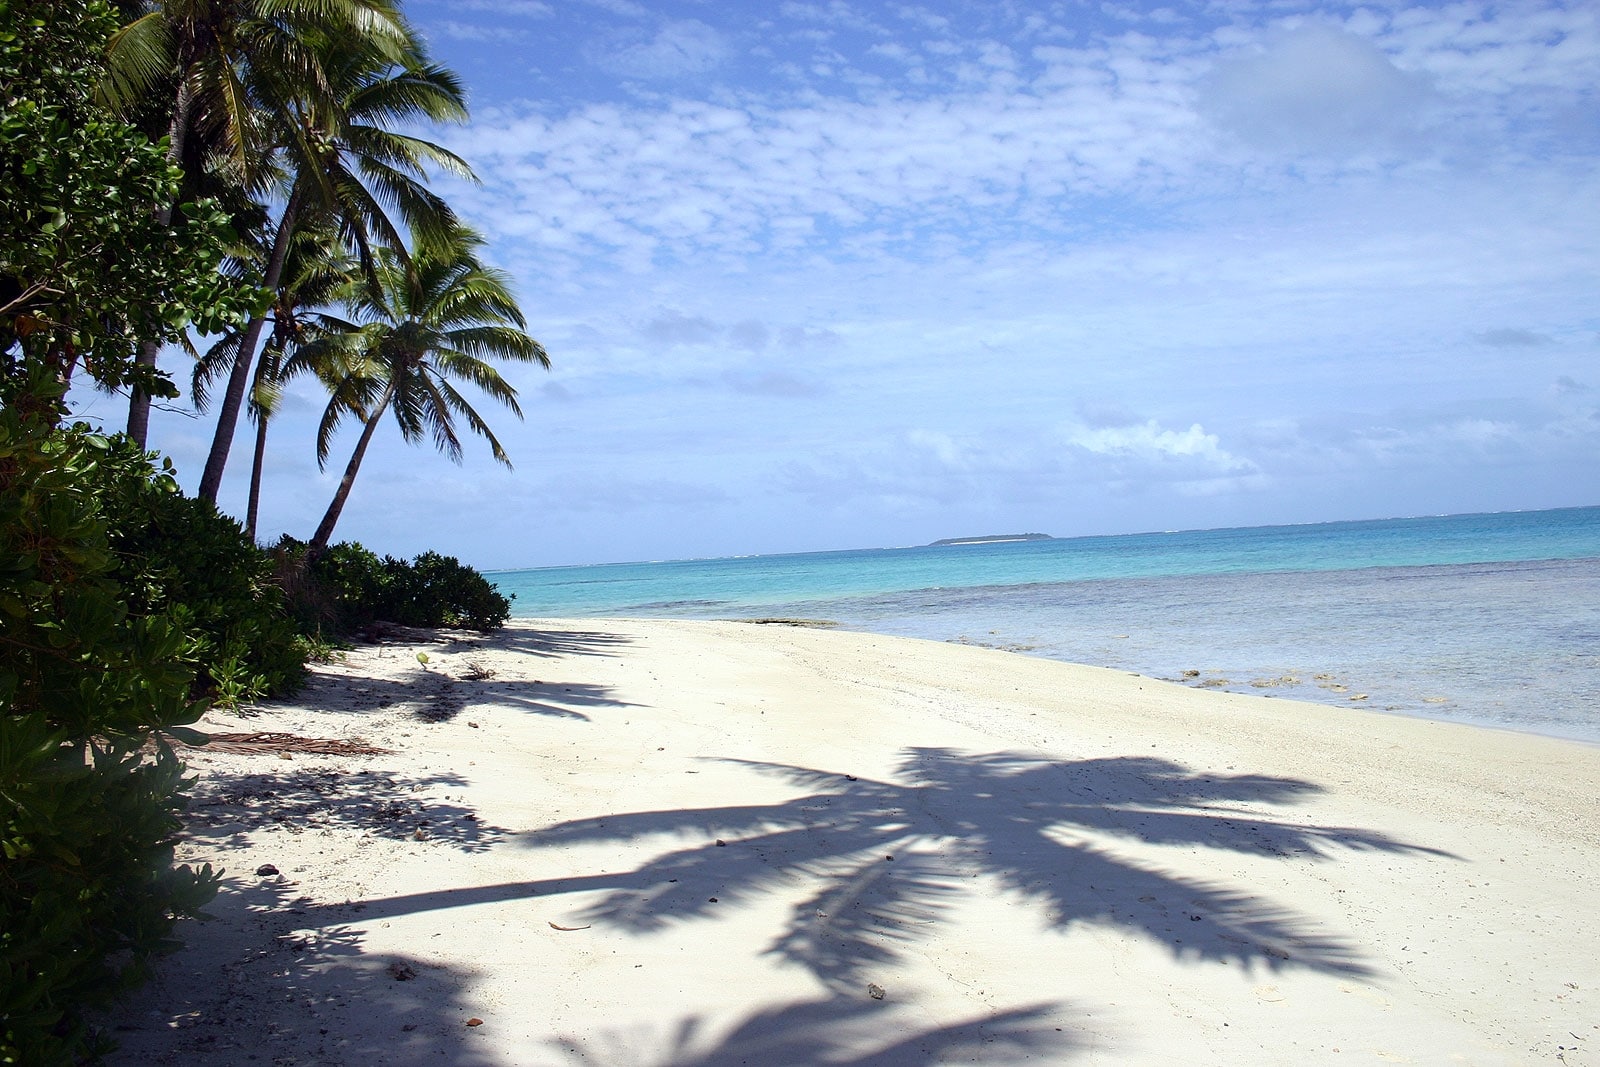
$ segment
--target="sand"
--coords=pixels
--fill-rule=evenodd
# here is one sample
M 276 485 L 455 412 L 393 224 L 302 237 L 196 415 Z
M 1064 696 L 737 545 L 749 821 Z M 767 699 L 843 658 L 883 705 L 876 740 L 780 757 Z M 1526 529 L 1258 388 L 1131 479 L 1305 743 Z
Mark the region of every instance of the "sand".
M 200 776 L 180 858 L 227 869 L 211 922 L 182 924 L 187 945 L 114 1017 L 120 1064 L 1234 1064 L 1253 1063 L 1600 1064 L 1600 747 L 1264 697 L 1226 694 L 987 649 L 785 626 L 663 621 L 523 621 L 490 638 L 404 632 L 322 667 L 294 701 L 206 720 L 214 733 L 270 732 L 388 749 L 379 755 L 317 754 L 281 739 L 192 752 Z

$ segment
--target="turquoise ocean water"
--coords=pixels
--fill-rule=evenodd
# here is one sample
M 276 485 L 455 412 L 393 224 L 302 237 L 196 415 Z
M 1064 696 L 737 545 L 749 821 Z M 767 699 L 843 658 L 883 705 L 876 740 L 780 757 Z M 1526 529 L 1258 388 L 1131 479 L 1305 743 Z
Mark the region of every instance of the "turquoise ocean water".
M 524 617 L 800 618 L 831 621 L 850 629 L 991 646 L 1226 690 L 1312 701 L 1365 707 L 1600 742 L 1600 507 L 1062 539 L 1045 541 L 868 550 L 503 571 L 489 575 Z

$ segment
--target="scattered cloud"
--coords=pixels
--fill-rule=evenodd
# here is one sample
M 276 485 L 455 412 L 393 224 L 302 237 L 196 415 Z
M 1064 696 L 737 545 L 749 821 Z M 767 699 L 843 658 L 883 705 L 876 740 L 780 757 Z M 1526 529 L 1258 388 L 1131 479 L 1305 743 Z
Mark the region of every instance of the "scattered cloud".
M 827 391 L 819 384 L 789 373 L 780 371 L 763 370 L 759 371 L 731 371 L 724 374 L 724 379 L 735 392 L 748 395 L 787 398 L 809 398 L 824 395 Z
M 549 19 L 556 14 L 555 9 L 543 0 L 421 0 L 419 5 L 422 9 L 437 8 L 455 13 L 466 12 L 481 12 L 494 15 L 521 18 Z M 459 22 L 442 18 L 427 20 L 426 27 L 430 32 L 448 26 L 461 26 Z
M 791 490 L 834 503 L 862 498 L 896 502 L 897 506 L 936 509 L 955 500 L 1045 503 L 1098 487 L 1124 492 L 1175 492 L 1192 495 L 1253 488 L 1265 483 L 1258 465 L 1223 448 L 1217 435 L 1196 424 L 1178 431 L 1149 420 L 1115 428 L 1068 423 L 1056 428 L 992 429 L 971 434 L 915 428 L 853 456 L 834 452 L 806 463 L 787 463 L 780 477 Z
M 764 350 L 769 344 L 771 332 L 763 323 L 747 320 L 734 324 L 728 331 L 729 340 L 733 346 L 747 351 L 756 352 Z
M 582 0 L 583 4 L 593 9 L 630 19 L 645 19 L 651 15 L 650 9 L 646 6 L 633 0 Z
M 1479 334 L 1477 339 L 1483 344 L 1499 348 L 1523 348 L 1544 346 L 1554 343 L 1550 337 L 1530 330 L 1513 328 L 1499 328 Z
M 1431 90 L 1425 77 L 1400 70 L 1389 56 L 1371 40 L 1330 25 L 1313 23 L 1269 33 L 1258 45 L 1221 58 L 1201 87 L 1200 107 L 1219 127 L 1255 146 L 1299 152 L 1342 154 L 1375 150 L 1387 153 L 1410 149 L 1422 131 Z
M 493 28 L 482 25 L 465 23 L 453 20 L 442 20 L 433 25 L 434 32 L 453 39 L 467 41 L 485 41 L 499 36 L 505 32 L 504 28 Z
M 722 333 L 721 328 L 702 317 L 685 315 L 680 312 L 668 311 L 647 323 L 641 331 L 645 339 L 655 345 L 704 345 L 714 340 Z
M 779 331 L 779 343 L 783 348 L 793 351 L 817 350 L 834 347 L 842 342 L 840 336 L 832 330 L 807 327 L 787 326 Z
M 1120 426 L 1071 426 L 1062 433 L 1064 444 L 1091 455 L 1147 463 L 1178 463 L 1190 468 L 1230 474 L 1247 473 L 1256 470 L 1255 464 L 1232 455 L 1222 448 L 1218 437 L 1196 423 L 1181 431 L 1160 426 L 1154 419 L 1140 424 Z

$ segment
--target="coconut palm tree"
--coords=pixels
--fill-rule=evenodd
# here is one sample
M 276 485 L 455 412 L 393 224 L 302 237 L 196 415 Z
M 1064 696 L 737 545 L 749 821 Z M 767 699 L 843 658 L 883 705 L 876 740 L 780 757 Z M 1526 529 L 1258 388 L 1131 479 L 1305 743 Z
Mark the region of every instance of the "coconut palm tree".
M 334 427 L 352 408 L 362 411 L 362 431 L 333 498 L 307 549 L 313 559 L 326 549 L 373 436 L 385 414 L 391 412 L 404 440 L 414 443 L 426 435 L 456 463 L 463 455 L 456 420 L 487 441 L 495 459 L 509 467 L 510 459 L 486 422 L 451 382 L 465 380 L 521 417 L 515 390 L 489 361 L 501 360 L 550 366 L 545 348 L 525 332 L 525 320 L 512 295 L 509 276 L 477 259 L 483 237 L 458 225 L 447 243 L 420 243 L 413 251 L 409 270 L 396 249 L 379 248 L 375 257 L 374 285 L 362 284 L 350 293 L 349 310 L 357 321 L 320 344 L 346 369 L 324 416 L 318 439 L 318 464 L 325 464 Z
M 333 94 L 305 94 L 293 79 L 261 78 L 257 86 L 273 136 L 274 154 L 283 176 L 279 189 L 283 204 L 262 279 L 266 289 L 277 290 L 297 226 L 307 217 L 333 222 L 369 276 L 374 270 L 373 244 L 384 243 L 403 263 L 408 256 L 401 225 L 423 242 L 447 240 L 457 220 L 447 204 L 424 185 L 430 165 L 475 180 L 470 168 L 460 157 L 427 140 L 395 132 L 394 126 L 421 121 L 464 121 L 467 115 L 462 87 L 453 73 L 430 62 L 419 39 L 409 39 L 402 64 L 392 63 L 386 49 L 361 47 L 360 41 L 342 48 L 322 66 Z M 217 427 L 197 495 L 215 501 L 251 376 L 251 366 L 267 317 L 253 319 L 241 338 L 218 413 Z
M 393 0 L 124 0 L 119 4 L 130 20 L 110 41 L 106 76 L 100 88 L 103 100 L 122 113 L 150 112 L 153 97 L 164 93 L 171 102 L 167 115 L 168 159 L 184 167 L 186 182 L 180 201 L 203 185 L 203 173 L 221 161 L 247 187 L 259 183 L 258 166 L 271 155 L 264 149 L 258 83 L 263 75 L 295 83 L 309 96 L 328 96 L 332 89 L 324 68 L 329 42 L 359 41 L 363 47 L 401 58 L 409 35 Z M 130 403 L 128 434 L 143 447 L 146 439 L 150 396 L 135 388 Z M 154 366 L 158 345 L 143 344 L 138 362 Z M 156 205 L 159 223 L 171 224 L 174 204 Z
M 270 316 L 273 325 L 256 363 L 246 410 L 257 426 L 245 525 L 247 536 L 255 537 L 269 423 L 289 379 L 310 372 L 332 387 L 338 385 L 337 371 L 320 358 L 329 349 L 314 343 L 339 331 L 348 324 L 323 310 L 334 305 L 356 276 L 355 260 L 343 246 L 335 227 L 310 225 L 299 228 L 292 239 Z M 195 364 L 190 391 L 197 408 L 203 411 L 208 404 L 213 382 L 228 375 L 236 364 L 245 329 L 241 327 L 224 334 Z

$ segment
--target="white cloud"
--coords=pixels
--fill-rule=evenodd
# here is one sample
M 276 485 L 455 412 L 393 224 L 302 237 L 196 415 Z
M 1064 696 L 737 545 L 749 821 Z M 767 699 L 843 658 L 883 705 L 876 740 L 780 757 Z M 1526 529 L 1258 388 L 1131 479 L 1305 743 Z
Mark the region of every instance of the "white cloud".
M 485 41 L 497 38 L 505 32 L 504 28 L 496 28 L 450 20 L 443 20 L 431 24 L 430 28 L 438 34 L 459 40 Z
M 746 395 L 788 398 L 809 398 L 824 395 L 827 391 L 820 384 L 789 372 L 774 370 L 754 370 L 750 371 L 729 371 L 724 376 L 724 380 L 735 392 Z
M 1196 424 L 1179 431 L 1150 420 L 1118 427 L 1092 427 L 1072 422 L 1057 428 L 993 427 L 972 433 L 917 428 L 880 441 L 867 451 L 853 454 L 834 449 L 811 461 L 785 463 L 779 481 L 791 490 L 835 505 L 860 498 L 893 503 L 894 508 L 936 509 L 958 499 L 970 502 L 1032 502 L 1035 506 L 1052 505 L 1065 494 L 1113 490 L 1120 493 L 1155 493 L 1169 491 L 1191 496 L 1254 490 L 1266 483 L 1257 464 L 1223 449 L 1218 437 Z
M 1258 147 L 1339 154 L 1372 150 L 1388 153 L 1409 149 L 1422 131 L 1430 92 L 1423 78 L 1401 71 L 1373 42 L 1340 29 L 1315 23 L 1270 34 L 1259 47 L 1220 59 L 1202 88 L 1201 107 L 1225 130 Z
M 1231 473 L 1256 469 L 1254 464 L 1234 457 L 1221 447 L 1219 439 L 1196 422 L 1183 431 L 1163 427 L 1152 419 L 1138 424 L 1119 426 L 1070 426 L 1061 435 L 1067 445 L 1095 455 L 1159 462 L 1173 460 L 1187 463 L 1191 461 L 1215 471 Z

